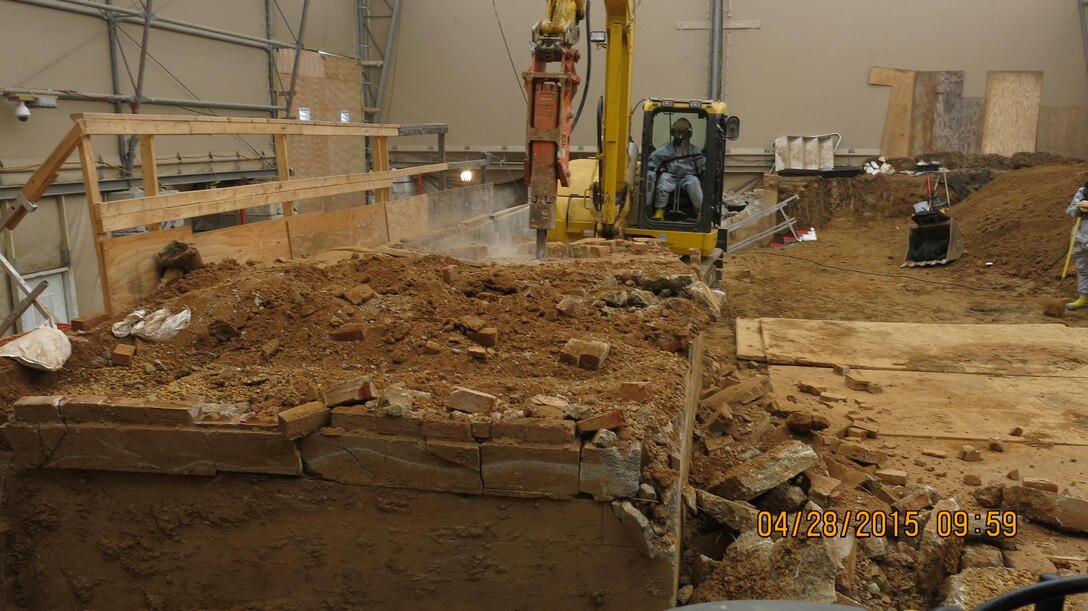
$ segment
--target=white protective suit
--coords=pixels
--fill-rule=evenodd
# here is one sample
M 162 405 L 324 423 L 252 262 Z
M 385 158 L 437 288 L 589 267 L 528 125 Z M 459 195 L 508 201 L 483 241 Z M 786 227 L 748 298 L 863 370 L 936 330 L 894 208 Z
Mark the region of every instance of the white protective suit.
M 703 196 L 700 178 L 705 169 L 706 160 L 700 148 L 687 142 L 679 147 L 670 142 L 656 149 L 651 155 L 649 161 L 649 169 L 656 174 L 657 178 L 653 201 L 656 209 L 665 209 L 671 196 L 678 186 L 687 192 L 696 210 L 701 210 Z M 666 163 L 671 159 L 688 156 L 697 155 L 697 156 Z
M 1078 285 L 1078 297 L 1088 297 L 1088 217 L 1081 222 L 1074 240 L 1073 255 L 1077 267 Z M 1086 199 L 1085 187 L 1081 187 L 1077 192 L 1066 209 L 1066 214 L 1075 219 L 1080 215 L 1077 209 L 1077 204 Z

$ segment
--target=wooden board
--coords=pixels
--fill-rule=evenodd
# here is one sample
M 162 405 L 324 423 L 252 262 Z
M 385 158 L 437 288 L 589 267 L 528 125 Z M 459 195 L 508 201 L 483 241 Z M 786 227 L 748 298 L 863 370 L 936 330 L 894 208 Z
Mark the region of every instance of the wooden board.
M 776 319 L 760 319 L 768 362 L 772 364 L 828 366 L 839 364 L 868 369 L 899 370 L 1048 377 L 1088 377 L 1088 361 L 1082 358 L 1083 347 L 1088 341 L 1088 329 L 1067 327 L 1059 324 L 1003 325 L 957 325 Z
M 736 354 L 738 359 L 757 361 L 761 362 L 766 361 L 767 357 L 763 344 L 761 323 L 759 319 L 750 319 L 736 318 Z
M 354 208 L 330 213 L 318 212 L 302 214 L 287 219 L 288 234 L 293 257 L 303 257 L 320 250 L 356 246 L 377 246 L 388 242 L 388 230 L 385 217 L 385 205 L 379 204 Z
M 105 274 L 102 280 L 107 301 L 106 308 L 111 315 L 126 314 L 138 305 L 148 295 L 157 288 L 160 279 L 156 257 L 157 253 L 172 240 L 191 241 L 193 236 L 189 226 L 178 228 L 100 240 Z
M 984 104 L 983 98 L 963 98 L 964 80 L 964 73 L 953 71 L 938 72 L 937 83 L 938 100 L 934 129 L 934 148 L 939 151 L 955 151 L 965 153 L 976 153 L 980 152 Z
M 272 261 L 278 258 L 291 258 L 291 253 L 286 221 L 282 219 L 276 219 L 193 234 L 193 241 L 205 263 L 213 263 L 229 258 L 241 263 L 248 261 Z
M 984 441 L 994 437 L 1010 441 L 1043 441 L 1060 444 L 1088 446 L 1088 428 L 1083 425 L 1088 416 L 1088 407 L 1083 400 L 1084 380 L 1075 378 L 990 376 L 969 374 L 863 370 L 864 378 L 880 383 L 885 391 L 881 395 L 847 389 L 843 377 L 823 368 L 771 366 L 768 371 L 777 395 L 784 398 L 789 393 L 801 405 L 821 413 L 830 409 L 819 404 L 816 397 L 795 391 L 799 382 L 825 387 L 835 394 L 863 402 L 867 408 L 861 412 L 877 421 L 881 437 L 970 440 Z M 1012 437 L 1007 434 L 1018 425 L 1025 429 L 1025 437 Z
M 1018 152 L 1035 152 L 1038 132 L 1043 72 L 990 72 L 988 76 L 985 112 L 982 141 L 982 153 L 1010 156 Z
M 1037 147 L 1038 151 L 1052 153 L 1084 159 L 1088 159 L 1088 107 L 1064 107 L 1042 106 L 1040 112 L 1040 119 Z
M 940 72 L 916 72 L 915 77 L 913 99 L 911 113 L 910 138 L 910 154 L 914 156 L 936 151 L 935 140 L 935 123 L 939 98 L 939 89 L 938 84 Z
M 427 233 L 429 226 L 429 195 L 425 194 L 402 199 L 385 203 L 387 225 L 389 234 L 387 239 L 391 242 L 411 240 Z
M 915 72 L 910 70 L 904 70 L 874 66 L 870 68 L 869 84 L 892 87 L 881 148 L 882 154 L 887 157 L 909 157 L 911 144 L 910 128 L 913 115 Z

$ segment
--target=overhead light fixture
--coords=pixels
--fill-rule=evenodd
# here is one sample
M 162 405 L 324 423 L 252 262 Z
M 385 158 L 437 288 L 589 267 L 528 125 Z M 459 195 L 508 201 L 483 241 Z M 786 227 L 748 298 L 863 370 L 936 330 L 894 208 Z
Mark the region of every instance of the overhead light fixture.
M 471 182 L 473 178 L 473 173 L 471 170 L 467 169 L 461 172 L 460 177 L 461 181 L 465 183 Z

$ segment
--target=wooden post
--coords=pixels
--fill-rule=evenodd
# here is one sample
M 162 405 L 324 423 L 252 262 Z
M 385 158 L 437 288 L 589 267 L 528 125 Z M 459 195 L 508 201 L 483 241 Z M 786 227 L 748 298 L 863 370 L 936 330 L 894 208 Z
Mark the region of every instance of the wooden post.
M 79 141 L 79 151 L 81 167 L 92 230 L 95 234 L 94 243 L 98 265 L 104 308 L 107 313 L 113 314 L 109 288 L 109 279 L 105 263 L 102 246 L 102 242 L 108 238 L 108 234 L 102 230 L 101 207 L 102 202 L 92 144 L 90 136 L 82 136 Z
M 372 138 L 374 171 L 377 172 L 384 172 L 390 169 L 388 146 L 388 137 L 382 136 Z M 391 201 L 391 188 L 375 189 L 375 203 L 381 203 Z
M 284 182 L 290 180 L 290 171 L 286 135 L 276 133 L 273 137 L 274 141 L 275 155 L 277 167 L 277 176 L 279 181 Z M 283 209 L 283 214 L 285 217 L 294 215 L 293 204 L 292 200 L 281 204 Z
M 80 127 L 77 123 L 67 134 L 50 155 L 31 176 L 24 185 L 20 192 L 23 197 L 32 204 L 36 203 L 57 178 L 63 164 L 77 146 L 81 134 Z M 4 227 L 12 231 L 30 210 L 23 208 L 15 212 Z
M 154 137 L 153 135 L 144 134 L 139 136 L 140 144 L 140 156 L 143 180 L 144 197 L 159 195 L 159 182 L 157 170 Z M 147 226 L 147 231 L 159 231 L 161 228 L 160 223 L 152 223 Z

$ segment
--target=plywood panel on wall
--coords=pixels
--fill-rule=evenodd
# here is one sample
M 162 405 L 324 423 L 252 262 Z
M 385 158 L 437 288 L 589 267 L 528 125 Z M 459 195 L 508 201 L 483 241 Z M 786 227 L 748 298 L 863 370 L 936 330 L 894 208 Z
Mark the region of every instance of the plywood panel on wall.
M 1071 106 L 1064 107 L 1042 106 L 1040 112 L 1040 118 L 1037 147 L 1038 151 L 1052 153 L 1084 159 L 1088 159 L 1088 107 Z
M 293 216 L 287 219 L 288 232 L 293 257 L 302 257 L 320 250 L 353 246 L 378 246 L 388 241 L 388 229 L 386 224 L 385 205 L 380 204 L 360 207 L 329 213 L 317 212 Z
M 241 263 L 248 261 L 272 261 L 278 258 L 291 258 L 291 253 L 286 223 L 285 219 L 276 219 L 193 234 L 193 241 L 205 263 L 213 263 L 229 258 Z
M 156 255 L 165 246 L 173 240 L 188 242 L 192 240 L 192 233 L 189 226 L 106 239 L 102 240 L 102 254 L 107 277 L 102 280 L 108 288 L 110 303 L 106 304 L 107 310 L 114 314 L 126 313 L 141 303 L 143 299 L 157 288 L 160 278 Z
M 874 66 L 870 68 L 869 84 L 887 86 L 891 87 L 891 91 L 881 147 L 882 154 L 888 157 L 908 157 L 911 149 L 911 122 L 913 118 L 915 71 Z
M 1039 122 L 1043 72 L 989 72 L 988 77 L 986 101 L 981 153 L 1011 156 L 1018 152 L 1035 152 Z

